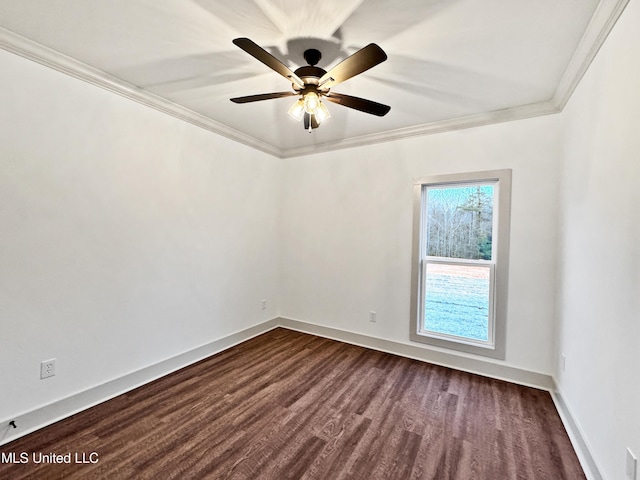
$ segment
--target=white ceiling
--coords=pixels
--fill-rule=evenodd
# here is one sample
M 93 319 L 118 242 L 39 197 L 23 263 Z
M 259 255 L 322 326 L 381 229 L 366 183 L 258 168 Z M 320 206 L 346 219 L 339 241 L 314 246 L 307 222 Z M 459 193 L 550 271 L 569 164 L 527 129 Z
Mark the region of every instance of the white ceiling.
M 0 0 L 0 46 L 6 49 L 111 90 L 277 156 L 285 157 L 402 137 L 558 112 L 566 101 L 628 0 L 324 0 L 319 2 L 291 0 Z M 324 53 L 319 66 L 327 69 L 372 41 L 384 48 L 389 60 L 336 87 L 335 91 L 369 99 L 392 106 L 386 117 L 376 117 L 331 103 L 327 104 L 333 116 L 310 134 L 286 114 L 293 97 L 246 104 L 233 104 L 228 98 L 261 93 L 285 91 L 291 87 L 286 80 L 231 43 L 235 37 L 249 37 L 293 69 L 303 64 L 302 51 L 313 46 Z

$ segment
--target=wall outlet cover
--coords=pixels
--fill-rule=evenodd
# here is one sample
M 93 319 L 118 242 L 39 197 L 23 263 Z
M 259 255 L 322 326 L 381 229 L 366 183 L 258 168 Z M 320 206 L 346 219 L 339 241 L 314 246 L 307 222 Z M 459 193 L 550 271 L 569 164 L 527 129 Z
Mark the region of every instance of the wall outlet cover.
M 43 379 L 55 376 L 55 364 L 56 358 L 44 361 L 41 362 L 41 374 L 40 378 Z

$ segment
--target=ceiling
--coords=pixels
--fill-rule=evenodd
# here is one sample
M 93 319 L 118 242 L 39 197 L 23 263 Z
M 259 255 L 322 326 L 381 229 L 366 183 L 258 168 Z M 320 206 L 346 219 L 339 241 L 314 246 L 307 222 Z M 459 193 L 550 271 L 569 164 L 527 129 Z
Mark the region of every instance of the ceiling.
M 291 0 L 207 0 L 0 0 L 0 47 L 115 92 L 274 155 L 285 157 L 559 112 L 629 0 L 325 0 L 318 2 Z M 379 44 L 388 55 L 387 61 L 335 87 L 336 92 L 362 97 L 392 106 L 390 113 L 381 118 L 330 103 L 331 118 L 310 133 L 286 114 L 295 97 L 243 104 L 229 102 L 230 97 L 289 90 L 288 81 L 231 43 L 235 37 L 249 37 L 293 69 L 304 64 L 301 53 L 307 48 L 317 48 L 324 55 L 318 66 L 327 69 L 371 42 Z

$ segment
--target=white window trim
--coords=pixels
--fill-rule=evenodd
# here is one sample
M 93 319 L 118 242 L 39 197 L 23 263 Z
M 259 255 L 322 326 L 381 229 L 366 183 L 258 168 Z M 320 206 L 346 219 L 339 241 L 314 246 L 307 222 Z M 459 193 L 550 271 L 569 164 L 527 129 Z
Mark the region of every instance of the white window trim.
M 505 359 L 508 272 L 511 184 L 511 169 L 421 177 L 414 182 L 414 213 L 411 292 L 411 324 L 410 337 L 412 341 L 489 357 Z M 423 208 L 423 197 L 424 187 L 444 184 L 459 185 L 494 182 L 498 183 L 497 205 L 494 203 L 494 233 L 493 246 L 494 250 L 492 262 L 464 259 L 442 259 L 438 257 L 426 257 L 421 253 L 425 251 L 423 243 L 426 214 Z M 489 338 L 486 342 L 427 331 L 423 330 L 421 318 L 424 313 L 424 281 L 425 271 L 427 263 L 460 263 L 490 265 L 490 294 L 493 300 L 490 304 L 490 313 Z

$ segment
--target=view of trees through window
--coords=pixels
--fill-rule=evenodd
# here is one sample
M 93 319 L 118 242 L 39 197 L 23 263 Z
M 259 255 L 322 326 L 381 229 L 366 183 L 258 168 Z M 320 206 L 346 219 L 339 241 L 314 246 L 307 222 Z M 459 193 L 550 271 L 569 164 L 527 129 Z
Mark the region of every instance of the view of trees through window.
M 424 328 L 432 332 L 481 341 L 489 341 L 490 263 L 492 259 L 492 239 L 494 184 L 462 185 L 449 185 L 426 188 L 426 205 L 427 209 L 426 228 L 426 262 L 424 300 Z
M 491 260 L 492 252 L 493 194 L 493 185 L 482 184 L 441 188 L 429 188 L 427 192 L 427 255 L 431 256 L 457 258 Z

